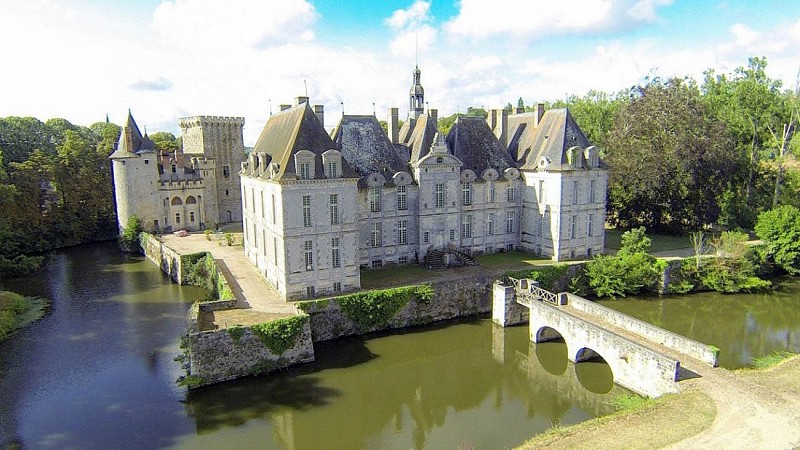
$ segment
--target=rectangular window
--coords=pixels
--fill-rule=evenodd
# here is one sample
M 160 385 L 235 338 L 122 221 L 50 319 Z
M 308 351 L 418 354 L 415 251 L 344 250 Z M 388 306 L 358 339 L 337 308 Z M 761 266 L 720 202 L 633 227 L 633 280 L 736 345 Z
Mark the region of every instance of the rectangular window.
M 382 260 L 374 260 L 371 262 L 371 266 L 373 269 L 380 268 L 384 265 L 383 264 Z
M 176 224 L 180 224 L 181 222 L 181 220 L 180 213 L 176 213 L 175 216 L 175 220 Z
M 145 159 L 144 162 L 145 165 L 149 165 L 149 160 Z
M 332 238 L 331 242 L 332 254 L 331 252 L 332 260 L 332 267 L 335 268 L 341 267 L 340 248 L 340 238 L 336 237 Z
M 329 199 L 330 221 L 330 225 L 335 225 L 339 224 L 338 201 L 338 194 L 330 194 Z
M 397 225 L 398 229 L 398 245 L 403 245 L 407 244 L 407 220 L 400 220 Z
M 506 233 L 512 233 L 514 232 L 514 228 L 515 214 L 513 211 L 509 211 L 508 213 L 507 211 L 506 226 Z
M 545 194 L 545 184 L 544 180 L 539 180 L 539 204 L 543 204 L 546 203 Z
M 515 200 L 515 189 L 513 185 L 509 185 L 507 188 L 507 201 L 510 202 L 514 202 Z
M 307 287 L 306 288 L 306 296 L 310 298 L 315 296 L 315 287 L 313 286 L 309 286 Z
M 487 217 L 487 235 L 494 235 L 495 219 L 495 214 L 493 213 L 489 213 Z
M 408 264 L 408 256 L 401 256 L 399 257 L 398 258 L 398 264 Z
M 472 238 L 472 215 L 464 215 L 462 219 L 462 238 Z
M 472 204 L 472 182 L 463 182 L 462 185 L 462 204 L 467 206 Z
M 303 179 L 309 179 L 311 178 L 310 173 L 310 163 L 306 162 L 302 162 L 301 164 L 300 162 L 300 178 Z
M 578 218 L 577 215 L 572 215 L 571 220 L 570 238 L 572 239 L 576 238 L 577 232 L 577 222 Z
M 338 163 L 335 161 L 329 161 L 328 164 L 328 177 L 331 178 L 337 178 L 338 176 Z
M 435 183 L 435 199 L 434 203 L 436 208 L 440 208 L 444 206 L 444 183 Z
M 311 212 L 311 195 L 304 195 L 302 198 L 302 204 L 303 226 L 306 227 L 312 227 Z
M 430 241 L 430 233 L 427 231 L 423 233 L 423 242 L 424 244 L 428 244 Z
M 496 202 L 495 201 L 495 181 L 488 181 L 487 184 L 487 202 L 492 203 Z
M 572 184 L 572 204 L 578 204 L 578 191 L 579 183 L 576 179 Z
M 276 195 L 272 194 L 272 202 L 271 206 L 272 210 L 272 223 L 275 224 L 276 222 L 276 205 L 275 196 Z
M 449 237 L 450 241 L 455 241 L 456 234 L 456 230 L 452 229 L 451 229 L 449 233 Z
M 397 210 L 407 210 L 407 186 L 397 186 Z
M 593 225 L 594 215 L 590 213 L 588 216 L 587 227 L 587 236 L 591 237 L 593 232 Z
M 371 230 L 370 241 L 370 247 L 380 247 L 382 244 L 382 236 L 381 223 L 373 223 Z
M 188 213 L 190 214 L 190 222 L 194 223 L 195 221 L 195 213 L 193 212 Z
M 310 239 L 304 242 L 304 260 L 307 272 L 313 270 L 313 243 Z
M 223 174 L 224 178 L 229 178 L 230 176 L 230 166 L 228 165 L 224 165 L 223 168 Z
M 588 200 L 591 204 L 595 203 L 595 180 L 590 180 L 589 193 L 589 200 Z
M 381 186 L 370 187 L 368 192 L 370 209 L 371 212 L 377 212 L 381 211 Z
M 339 281 L 333 283 L 333 291 L 337 293 L 341 292 L 342 290 L 341 282 L 337 282 Z

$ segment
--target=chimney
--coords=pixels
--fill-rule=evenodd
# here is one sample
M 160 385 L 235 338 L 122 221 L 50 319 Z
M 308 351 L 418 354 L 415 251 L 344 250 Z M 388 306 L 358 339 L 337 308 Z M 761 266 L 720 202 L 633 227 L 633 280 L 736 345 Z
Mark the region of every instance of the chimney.
M 324 105 L 314 105 L 314 112 L 322 126 L 324 127 L 325 124 L 324 119 Z
M 498 111 L 499 119 L 497 128 L 495 131 L 496 136 L 500 141 L 503 145 L 507 145 L 508 118 L 509 110 L 503 109 Z
M 542 118 L 545 111 L 543 103 L 537 103 L 535 107 L 535 119 L 534 126 L 538 126 Z
M 399 123 L 398 118 L 399 112 L 398 108 L 394 107 L 390 108 L 388 126 L 388 134 L 390 139 L 393 144 L 399 144 Z
M 288 104 L 281 104 L 280 107 L 280 111 L 284 111 L 292 107 Z
M 487 117 L 487 122 L 489 126 L 490 129 L 494 132 L 496 127 L 497 121 L 497 110 L 495 109 L 491 109 Z
M 296 98 L 296 105 L 300 105 L 306 103 L 308 103 L 309 99 L 309 97 L 305 96 L 299 96 L 297 97 Z
M 435 124 L 438 126 L 438 109 L 430 109 L 429 112 L 429 114 Z

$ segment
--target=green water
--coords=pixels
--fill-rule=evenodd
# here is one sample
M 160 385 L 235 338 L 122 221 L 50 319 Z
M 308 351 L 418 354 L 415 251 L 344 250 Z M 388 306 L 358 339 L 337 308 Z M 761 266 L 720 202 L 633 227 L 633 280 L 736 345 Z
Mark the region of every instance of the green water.
M 598 302 L 606 306 L 674 332 L 720 348 L 719 364 L 723 367 L 732 369 L 750 366 L 753 358 L 779 351 L 800 352 L 800 282 L 791 279 L 781 281 L 776 292 L 761 294 L 738 294 L 700 293 L 683 296 L 657 298 L 630 298 Z
M 568 364 L 564 343 L 529 344 L 527 326 L 502 329 L 483 319 L 317 345 L 317 362 L 273 375 L 225 383 L 189 393 L 174 383 L 182 371 L 175 361 L 190 302 L 206 295 L 200 288 L 174 286 L 151 262 L 117 252 L 112 244 L 98 244 L 52 253 L 45 271 L 35 276 L 0 281 L 0 288 L 52 299 L 52 311 L 42 320 L 0 345 L 0 448 L 13 442 L 25 448 L 186 448 L 367 449 L 454 448 L 498 449 L 511 447 L 555 425 L 570 425 L 611 411 L 610 400 L 620 393 L 605 363 Z

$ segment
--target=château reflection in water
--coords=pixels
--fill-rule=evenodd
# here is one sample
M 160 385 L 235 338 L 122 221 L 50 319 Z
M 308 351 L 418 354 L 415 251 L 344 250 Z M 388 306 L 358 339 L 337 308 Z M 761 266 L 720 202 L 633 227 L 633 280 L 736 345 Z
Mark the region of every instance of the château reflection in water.
M 612 411 L 611 398 L 625 391 L 617 387 L 598 394 L 587 390 L 581 383 L 572 363 L 567 362 L 565 344 L 556 342 L 536 344 L 529 343 L 527 327 L 503 328 L 484 319 L 397 334 L 348 339 L 317 346 L 317 362 L 267 378 L 254 378 L 191 392 L 186 405 L 188 414 L 196 420 L 198 435 L 220 433 L 254 419 L 272 430 L 272 438 L 285 449 L 319 448 L 321 441 L 329 448 L 444 448 L 468 445 L 478 448 L 507 448 L 557 424 L 571 424 Z M 601 384 L 613 386 L 609 372 L 593 371 L 588 377 L 607 377 Z M 200 440 L 188 439 L 184 446 L 195 445 Z M 554 374 L 549 371 L 554 368 L 563 372 Z

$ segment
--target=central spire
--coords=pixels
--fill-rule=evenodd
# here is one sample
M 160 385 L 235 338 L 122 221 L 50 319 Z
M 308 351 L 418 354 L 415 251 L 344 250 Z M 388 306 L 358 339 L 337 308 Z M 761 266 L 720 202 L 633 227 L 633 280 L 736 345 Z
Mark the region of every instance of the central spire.
M 413 72 L 413 84 L 410 90 L 409 118 L 417 119 L 420 115 L 424 114 L 424 90 L 420 82 L 421 78 L 421 72 L 418 66 L 416 66 Z

